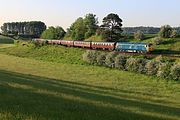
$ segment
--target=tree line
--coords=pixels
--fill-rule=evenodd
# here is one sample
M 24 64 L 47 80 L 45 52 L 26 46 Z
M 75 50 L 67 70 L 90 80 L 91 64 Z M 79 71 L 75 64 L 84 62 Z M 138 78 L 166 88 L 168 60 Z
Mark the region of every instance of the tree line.
M 144 38 L 144 34 L 156 34 L 158 33 L 160 37 L 164 38 L 171 37 L 176 37 L 180 32 L 180 27 L 173 28 L 167 25 L 164 27 L 163 25 L 161 28 L 155 27 L 126 27 L 122 28 L 122 19 L 117 14 L 111 13 L 104 17 L 101 25 L 99 25 L 99 23 L 98 19 L 95 14 L 87 14 L 83 17 L 80 17 L 75 20 L 67 30 L 65 33 L 65 30 L 60 26 L 54 27 L 52 26 L 47 29 L 45 23 L 44 23 L 40 21 L 22 22 L 18 22 L 4 23 L 2 27 L 1 28 L 4 35 L 22 36 L 23 37 L 30 36 L 30 38 L 40 37 L 46 39 L 55 39 L 76 40 L 90 40 L 111 41 L 120 41 L 124 38 L 128 37 L 129 35 L 134 34 L 134 38 L 139 40 L 143 40 Z
M 61 33 L 61 36 L 52 38 L 53 35 L 54 33 L 52 29 L 52 27 L 50 27 L 45 31 L 43 33 L 41 37 L 43 38 L 50 39 L 48 38 L 57 39 L 61 39 L 63 38 L 67 40 L 85 40 L 92 37 L 93 36 L 99 36 L 105 41 L 115 41 L 119 39 L 120 39 L 122 31 L 121 26 L 122 28 L 122 19 L 116 14 L 110 13 L 110 14 L 103 18 L 102 25 L 98 25 L 98 18 L 93 14 L 88 14 L 84 16 L 86 17 L 79 17 L 67 30 L 67 31 L 66 35 L 63 29 L 60 29 L 62 30 L 58 32 Z M 56 29 L 55 27 L 54 29 Z M 62 34 L 63 32 L 64 34 Z M 51 37 L 49 37 L 50 35 Z
M 32 21 L 30 22 L 14 22 L 4 23 L 2 27 L 1 26 L 2 34 L 6 35 L 10 35 L 10 34 L 15 36 L 19 35 L 20 37 L 21 35 L 23 36 L 27 35 L 25 36 L 40 37 L 43 31 L 46 30 L 46 26 L 45 23 L 44 23 L 40 21 Z
M 124 27 L 122 28 L 123 32 L 122 34 L 133 34 L 139 31 L 143 32 L 145 34 L 157 34 L 160 30 L 162 28 L 158 27 L 146 27 L 140 26 L 142 27 Z M 172 29 L 176 30 L 179 35 L 180 33 L 180 27 L 176 27 L 172 28 Z

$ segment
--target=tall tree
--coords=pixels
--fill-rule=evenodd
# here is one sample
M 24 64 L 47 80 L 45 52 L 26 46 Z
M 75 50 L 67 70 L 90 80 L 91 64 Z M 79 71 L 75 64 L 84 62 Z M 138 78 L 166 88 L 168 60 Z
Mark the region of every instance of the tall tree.
M 85 38 L 88 38 L 92 36 L 93 34 L 94 36 L 98 27 L 97 23 L 98 25 L 98 18 L 97 20 L 96 15 L 92 14 L 87 14 L 84 19 L 84 24 L 86 28 Z
M 119 39 L 121 35 L 122 31 L 121 26 L 122 28 L 122 19 L 116 14 L 110 13 L 112 14 L 110 14 L 103 18 L 103 25 L 102 23 L 101 28 L 104 32 L 103 33 L 105 34 L 102 34 L 107 36 L 105 36 L 107 40 L 108 41 L 112 41 L 119 40 Z
M 98 21 L 96 17 L 96 15 L 92 14 L 88 14 L 85 17 L 85 18 L 80 17 L 70 26 L 71 27 L 67 29 L 67 33 L 65 37 L 66 38 L 70 38 L 74 40 L 84 40 L 86 38 L 92 37 L 91 36 L 96 34 L 96 31 L 98 27 Z
M 82 17 L 79 17 L 70 27 L 70 28 L 66 30 L 68 30 L 67 33 L 66 37 L 70 37 L 74 40 L 84 40 L 85 36 L 86 30 L 84 23 L 84 21 Z
M 2 27 L 1 27 L 3 34 L 12 34 L 17 35 L 15 34 L 22 35 L 30 35 L 35 37 L 39 37 L 46 28 L 46 26 L 43 22 L 39 21 L 33 21 L 29 22 L 16 22 L 8 23 L 4 23 Z

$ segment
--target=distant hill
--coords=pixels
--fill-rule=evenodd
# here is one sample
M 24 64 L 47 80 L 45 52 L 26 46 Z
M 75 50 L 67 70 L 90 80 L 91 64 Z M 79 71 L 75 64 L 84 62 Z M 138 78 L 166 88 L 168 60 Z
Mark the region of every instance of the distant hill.
M 12 38 L 0 35 L 0 44 L 9 44 L 14 43 L 14 39 L 12 39 Z
M 145 27 L 141 26 L 139 27 L 126 27 L 122 28 L 123 30 L 123 34 L 133 34 L 138 31 L 141 31 L 145 34 L 156 34 L 160 31 L 160 27 Z M 179 34 L 180 32 L 180 27 L 176 27 L 172 29 L 176 29 Z

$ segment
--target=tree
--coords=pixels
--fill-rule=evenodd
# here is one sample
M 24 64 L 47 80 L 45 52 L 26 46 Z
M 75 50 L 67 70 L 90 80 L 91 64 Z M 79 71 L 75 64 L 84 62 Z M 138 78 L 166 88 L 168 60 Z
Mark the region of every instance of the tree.
M 121 35 L 122 31 L 121 26 L 122 28 L 122 18 L 121 20 L 117 14 L 110 13 L 112 14 L 110 14 L 103 18 L 103 24 L 101 25 L 101 29 L 105 32 L 102 32 L 102 36 L 105 35 L 106 35 L 104 38 L 106 37 L 107 41 L 114 41 L 119 39 Z
M 69 27 L 71 28 L 67 29 L 67 33 L 66 37 L 70 37 L 74 40 L 84 40 L 85 36 L 86 30 L 84 23 L 84 21 L 82 17 L 80 17 Z
M 96 15 L 92 14 L 87 14 L 84 19 L 84 24 L 86 28 L 85 38 L 87 39 L 88 38 L 96 34 L 96 31 L 98 27 L 97 23 L 98 25 L 98 18 L 97 20 Z
M 172 30 L 170 37 L 172 38 L 176 38 L 178 34 L 177 31 L 178 30 Z
M 74 40 L 85 40 L 83 39 L 88 38 L 94 35 L 95 35 L 96 31 L 98 27 L 97 23 L 98 25 L 98 22 L 96 16 L 97 15 L 92 14 L 88 14 L 84 17 L 86 18 L 79 17 L 70 27 L 70 28 L 67 29 L 67 33 L 65 37 L 68 38 L 70 38 Z
M 39 21 L 33 21 L 29 22 L 20 22 L 4 23 L 2 27 L 1 27 L 3 34 L 9 35 L 7 34 L 14 34 L 16 37 L 16 33 L 18 35 L 29 35 L 35 37 L 40 37 L 40 36 L 45 29 L 46 29 L 46 25 L 43 22 Z
M 135 34 L 134 32 L 134 38 L 138 40 L 143 40 L 144 39 L 144 35 L 143 32 L 139 31 L 138 30 Z
M 172 30 L 171 26 L 167 25 L 163 26 L 160 28 L 159 36 L 162 38 L 170 38 L 172 31 Z
M 65 33 L 64 29 L 63 28 L 58 26 L 59 27 L 54 28 L 56 27 L 50 27 L 42 33 L 41 38 L 46 39 L 62 39 L 64 37 Z

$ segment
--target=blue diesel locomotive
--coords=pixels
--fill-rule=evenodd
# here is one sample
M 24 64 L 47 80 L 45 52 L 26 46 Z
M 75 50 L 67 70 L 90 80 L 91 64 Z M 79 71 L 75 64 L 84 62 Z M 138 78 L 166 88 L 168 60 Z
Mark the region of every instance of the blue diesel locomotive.
M 144 53 L 148 53 L 152 51 L 153 50 L 152 45 L 153 44 L 143 43 L 139 43 L 125 42 L 117 42 L 115 46 L 115 50 L 118 51 L 133 52 Z

